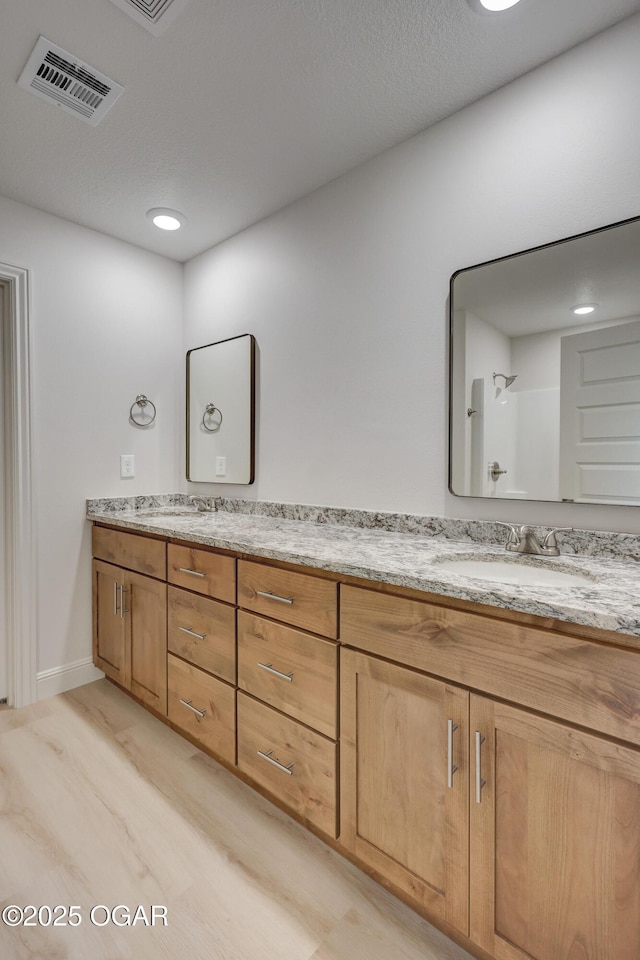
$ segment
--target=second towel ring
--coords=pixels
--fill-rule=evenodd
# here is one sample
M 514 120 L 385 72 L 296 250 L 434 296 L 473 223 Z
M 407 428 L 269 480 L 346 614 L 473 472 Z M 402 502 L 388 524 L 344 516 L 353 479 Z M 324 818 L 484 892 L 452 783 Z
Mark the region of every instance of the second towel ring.
M 211 402 L 206 404 L 205 412 L 203 413 L 202 424 L 204 428 L 207 432 L 217 432 L 220 428 L 223 420 L 223 416 L 219 408 L 218 408 Z M 214 421 L 213 425 L 209 426 L 206 421 L 206 417 L 212 417 L 215 413 L 219 414 L 219 420 Z
M 135 402 L 131 405 L 130 412 L 130 419 L 135 424 L 144 427 L 151 425 L 155 421 L 156 415 L 156 407 L 144 394 L 140 394 L 136 398 Z M 139 406 L 140 410 L 137 414 L 138 417 L 143 416 L 147 405 L 150 405 L 153 411 L 152 415 L 147 419 L 137 419 L 134 415 L 134 408 Z

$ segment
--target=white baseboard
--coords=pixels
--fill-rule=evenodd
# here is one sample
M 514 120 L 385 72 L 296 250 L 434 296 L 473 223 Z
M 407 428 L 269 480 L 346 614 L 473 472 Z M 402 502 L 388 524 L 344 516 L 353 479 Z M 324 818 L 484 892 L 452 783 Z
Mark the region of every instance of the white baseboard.
M 36 685 L 38 701 L 67 691 L 105 677 L 103 672 L 94 666 L 91 657 L 38 673 Z

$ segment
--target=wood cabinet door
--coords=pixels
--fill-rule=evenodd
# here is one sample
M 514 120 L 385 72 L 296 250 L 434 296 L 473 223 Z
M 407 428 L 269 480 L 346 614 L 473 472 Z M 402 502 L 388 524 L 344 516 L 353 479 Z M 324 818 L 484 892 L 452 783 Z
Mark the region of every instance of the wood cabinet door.
M 131 655 L 131 674 L 130 689 L 134 695 L 166 717 L 167 710 L 167 584 L 135 573 L 127 573 L 125 581 L 125 618 L 128 626 Z
M 92 564 L 93 582 L 93 637 L 94 663 L 109 677 L 125 688 L 130 688 L 130 661 L 125 617 L 122 608 L 125 574 L 123 569 L 95 559 Z
M 499 960 L 636 960 L 640 955 L 640 755 L 639 751 L 478 696 L 472 696 L 470 733 L 473 755 L 470 806 L 470 938 Z
M 173 724 L 230 764 L 236 764 L 236 692 L 234 687 L 206 673 L 191 663 L 168 654 L 168 703 L 167 716 Z
M 435 916 L 465 934 L 468 928 L 468 692 L 400 666 L 351 650 L 341 650 L 341 840 L 347 848 Z

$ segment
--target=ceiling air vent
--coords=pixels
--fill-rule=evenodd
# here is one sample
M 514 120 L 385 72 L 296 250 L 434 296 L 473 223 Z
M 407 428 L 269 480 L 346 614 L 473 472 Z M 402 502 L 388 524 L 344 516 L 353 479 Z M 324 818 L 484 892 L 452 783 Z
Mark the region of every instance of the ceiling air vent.
M 190 0 L 111 0 L 116 6 L 128 14 L 137 22 L 155 35 L 162 33 L 184 8 Z
M 124 88 L 73 55 L 40 36 L 18 80 L 18 85 L 40 97 L 54 102 L 58 107 L 79 117 L 95 127 L 123 92 Z

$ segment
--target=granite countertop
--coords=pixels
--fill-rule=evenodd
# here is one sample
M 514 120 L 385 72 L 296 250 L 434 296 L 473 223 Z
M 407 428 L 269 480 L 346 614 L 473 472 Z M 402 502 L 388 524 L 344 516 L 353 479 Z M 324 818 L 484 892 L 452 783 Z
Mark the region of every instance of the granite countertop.
M 564 554 L 556 558 L 542 558 L 510 554 L 495 544 L 496 531 L 504 543 L 504 532 L 491 523 L 495 543 L 475 542 L 471 537 L 480 538 L 473 521 L 447 521 L 439 517 L 440 523 L 409 524 L 410 532 L 403 532 L 408 525 L 389 522 L 390 515 L 365 514 L 359 511 L 337 511 L 337 517 L 322 508 L 305 508 L 292 515 L 261 515 L 253 503 L 250 513 L 238 509 L 237 502 L 229 502 L 230 508 L 210 513 L 198 512 L 183 495 L 176 495 L 168 505 L 162 498 L 152 498 L 148 507 L 142 497 L 133 502 L 88 500 L 87 519 L 128 529 L 180 539 L 241 553 L 415 589 L 430 593 L 640 637 L 640 599 L 636 537 L 623 539 L 625 559 L 613 559 L 602 545 L 599 553 L 583 556 Z M 515 564 L 574 573 L 587 578 L 583 586 L 534 586 L 480 580 L 443 568 L 442 561 L 460 559 L 509 561 Z M 594 535 L 585 542 L 596 541 L 614 535 Z M 566 546 L 571 550 L 581 542 L 579 536 Z

